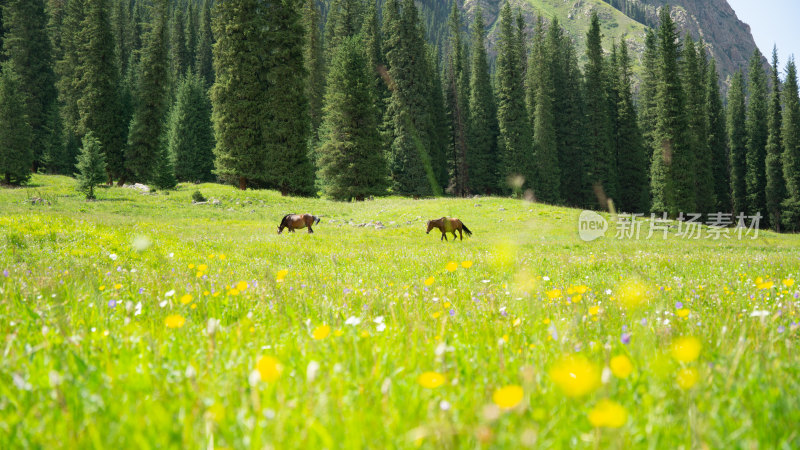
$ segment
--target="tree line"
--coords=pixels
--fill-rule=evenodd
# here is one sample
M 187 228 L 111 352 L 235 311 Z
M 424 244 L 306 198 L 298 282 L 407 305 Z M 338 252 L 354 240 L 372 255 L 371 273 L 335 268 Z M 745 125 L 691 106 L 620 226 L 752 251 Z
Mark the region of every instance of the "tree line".
M 0 170 L 6 183 L 25 183 L 33 171 L 73 174 L 79 160 L 81 179 L 121 183 L 144 182 L 168 189 L 178 181 L 222 180 L 243 188 L 269 188 L 296 195 L 322 194 L 345 201 L 390 193 L 409 196 L 511 194 L 553 204 L 594 208 L 615 207 L 619 211 L 711 214 L 715 212 L 761 214 L 774 229 L 800 229 L 800 110 L 795 63 L 789 60 L 782 83 L 776 55 L 771 70 L 766 72 L 756 51 L 747 70 L 735 74 L 724 97 L 715 64 L 704 43 L 680 36 L 666 6 L 660 10 L 658 26 L 647 31 L 640 84 L 635 86 L 629 44 L 624 39 L 603 49 L 600 18 L 592 16 L 583 68 L 574 41 L 556 21 L 537 17 L 531 27 L 507 2 L 500 11 L 495 62 L 489 59 L 486 24 L 477 4 L 470 24 L 453 1 L 447 27 L 432 23 L 413 0 L 332 0 L 321 5 L 316 0 L 227 0 L 213 4 L 208 0 L 3 0 L 3 46 L 0 79 Z M 436 27 L 435 45 L 426 27 Z M 636 3 L 615 2 L 627 9 Z

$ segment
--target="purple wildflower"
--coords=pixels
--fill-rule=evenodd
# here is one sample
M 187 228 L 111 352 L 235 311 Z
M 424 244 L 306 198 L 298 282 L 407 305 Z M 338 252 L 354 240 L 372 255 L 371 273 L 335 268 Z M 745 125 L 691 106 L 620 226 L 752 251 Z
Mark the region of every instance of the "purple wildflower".
M 3 274 L 5 277 L 9 277 L 10 275 L 8 270 L 6 269 L 3 270 Z
M 625 332 L 627 333 L 622 333 L 621 338 L 621 343 L 625 344 L 626 345 L 630 343 L 631 335 L 632 334 Z
M 675 308 L 678 309 L 682 309 L 683 307 L 683 303 L 679 301 L 677 303 L 676 301 Z
M 640 322 L 642 326 L 646 326 L 647 324 L 647 320 L 646 318 L 642 318 Z
M 114 307 L 115 309 L 116 303 L 117 303 L 115 299 L 110 299 L 108 302 L 108 307 L 113 309 Z
M 144 292 L 144 288 L 142 288 L 140 287 L 138 291 L 139 294 L 143 294 Z
M 777 329 L 778 333 L 783 333 L 785 331 L 785 327 L 783 325 L 779 325 Z
M 455 316 L 456 313 L 454 309 L 450 309 L 449 313 L 450 315 L 451 316 Z

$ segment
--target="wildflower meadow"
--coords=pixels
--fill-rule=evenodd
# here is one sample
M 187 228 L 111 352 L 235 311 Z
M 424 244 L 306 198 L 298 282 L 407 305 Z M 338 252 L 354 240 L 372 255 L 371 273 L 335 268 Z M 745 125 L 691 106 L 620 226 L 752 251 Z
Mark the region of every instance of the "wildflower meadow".
M 429 199 L 384 198 L 357 203 L 286 197 L 271 191 L 240 191 L 228 186 L 180 184 L 176 190 L 145 193 L 128 187 L 97 188 L 97 201 L 86 202 L 69 177 L 35 175 L 27 188 L 0 190 L 0 448 L 796 448 L 800 446 L 800 358 L 797 347 L 800 334 L 800 237 L 762 231 L 757 238 L 616 240 L 612 234 L 590 243 L 578 239 L 578 211 L 505 198 Z M 458 216 L 475 234 L 461 241 L 441 242 L 439 233 L 424 234 L 427 219 Z M 313 233 L 276 233 L 280 218 L 289 213 L 312 213 L 322 218 Z M 192 194 L 199 189 L 208 201 L 192 204 Z

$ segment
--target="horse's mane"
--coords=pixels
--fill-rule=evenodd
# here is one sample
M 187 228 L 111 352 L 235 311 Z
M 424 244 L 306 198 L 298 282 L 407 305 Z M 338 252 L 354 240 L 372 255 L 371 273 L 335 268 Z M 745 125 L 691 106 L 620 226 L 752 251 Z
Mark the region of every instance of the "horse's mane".
M 282 226 L 285 223 L 288 218 L 289 217 L 294 214 L 286 214 L 288 215 L 284 216 L 280 223 Z

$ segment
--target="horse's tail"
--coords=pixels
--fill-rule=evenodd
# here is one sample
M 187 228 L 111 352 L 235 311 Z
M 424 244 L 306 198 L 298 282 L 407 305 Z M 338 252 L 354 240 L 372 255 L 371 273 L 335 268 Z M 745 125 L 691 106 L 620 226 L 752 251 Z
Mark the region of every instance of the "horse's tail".
M 312 216 L 312 217 L 314 221 L 314 225 L 318 224 L 320 222 L 321 218 L 317 216 Z
M 464 232 L 469 236 L 473 235 L 472 234 L 472 233 L 463 222 L 461 224 Z

